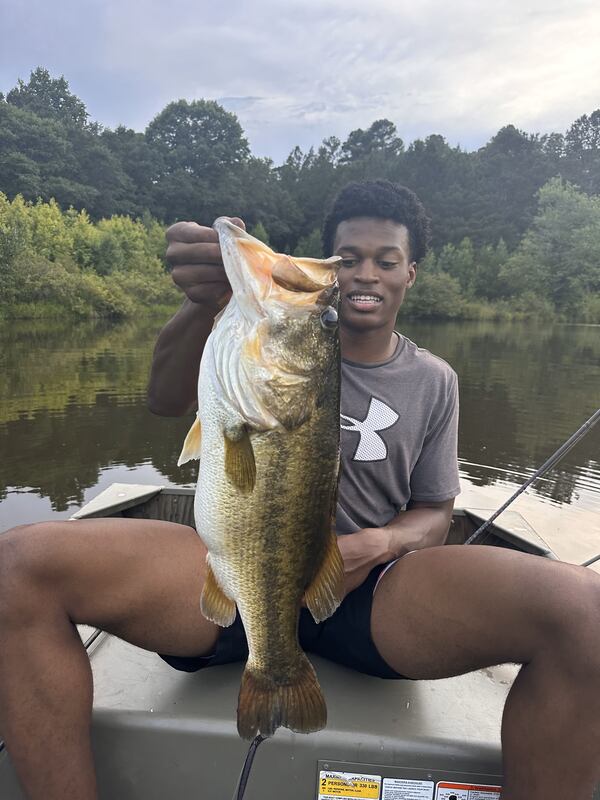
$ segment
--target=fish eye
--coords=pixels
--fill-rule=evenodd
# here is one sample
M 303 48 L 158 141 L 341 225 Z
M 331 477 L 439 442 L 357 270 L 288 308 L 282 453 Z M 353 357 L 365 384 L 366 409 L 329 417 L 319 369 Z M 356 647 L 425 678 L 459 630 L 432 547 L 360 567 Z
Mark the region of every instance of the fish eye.
M 323 310 L 320 316 L 321 325 L 324 329 L 328 330 L 332 330 L 336 328 L 338 323 L 338 315 L 336 309 L 331 306 L 329 306 Z

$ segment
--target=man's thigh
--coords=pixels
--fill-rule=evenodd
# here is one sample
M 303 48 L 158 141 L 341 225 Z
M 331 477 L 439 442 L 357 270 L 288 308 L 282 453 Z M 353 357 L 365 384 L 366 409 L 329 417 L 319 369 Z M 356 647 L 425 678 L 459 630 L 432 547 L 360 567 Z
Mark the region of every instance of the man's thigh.
M 416 551 L 405 556 L 386 572 L 376 590 L 372 605 L 371 626 L 373 641 L 385 661 L 396 671 L 411 678 L 428 679 L 447 677 L 500 663 L 528 663 L 539 649 L 553 640 L 558 648 L 569 648 L 569 639 L 594 634 L 600 603 L 598 576 L 582 568 L 504 549 L 480 546 L 445 546 Z
M 7 595 L 19 598 L 22 604 L 39 602 L 40 616 L 65 612 L 73 623 L 85 623 L 101 628 L 143 648 L 178 655 L 199 655 L 210 652 L 214 646 L 219 629 L 203 617 L 200 610 L 200 598 L 206 569 L 204 545 L 194 529 L 179 524 L 149 520 L 125 519 L 94 519 L 88 520 L 43 523 L 17 528 L 2 535 L 3 568 L 1 572 Z

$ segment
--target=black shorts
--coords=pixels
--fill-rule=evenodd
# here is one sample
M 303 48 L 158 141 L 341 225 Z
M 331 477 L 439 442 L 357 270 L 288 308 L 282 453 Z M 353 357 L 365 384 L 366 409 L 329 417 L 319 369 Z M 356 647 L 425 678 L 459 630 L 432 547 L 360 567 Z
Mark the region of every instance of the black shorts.
M 382 678 L 396 679 L 405 677 L 392 670 L 378 652 L 371 637 L 370 621 L 373 593 L 377 580 L 385 565 L 381 565 L 372 570 L 365 582 L 359 587 L 347 595 L 335 613 L 329 619 L 316 624 L 307 608 L 302 608 L 299 623 L 299 640 L 302 647 L 307 653 L 313 653 L 366 674 Z M 246 660 L 248 656 L 247 640 L 240 616 L 236 614 L 234 623 L 221 631 L 214 654 L 206 657 L 182 657 L 158 654 L 171 666 L 182 671 L 193 672 L 206 667 Z

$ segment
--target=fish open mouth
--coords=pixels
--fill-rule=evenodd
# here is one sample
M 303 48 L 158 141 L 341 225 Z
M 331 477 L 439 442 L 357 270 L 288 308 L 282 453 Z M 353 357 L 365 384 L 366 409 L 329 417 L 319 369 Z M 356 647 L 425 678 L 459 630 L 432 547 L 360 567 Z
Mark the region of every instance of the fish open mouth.
M 248 307 L 262 306 L 268 298 L 295 306 L 306 306 L 318 303 L 323 292 L 332 288 L 336 282 L 340 258 L 318 259 L 294 257 L 272 251 L 267 245 L 236 226 L 228 218 L 220 218 L 212 225 L 218 233 L 224 257 L 225 269 L 233 290 L 234 297 Z

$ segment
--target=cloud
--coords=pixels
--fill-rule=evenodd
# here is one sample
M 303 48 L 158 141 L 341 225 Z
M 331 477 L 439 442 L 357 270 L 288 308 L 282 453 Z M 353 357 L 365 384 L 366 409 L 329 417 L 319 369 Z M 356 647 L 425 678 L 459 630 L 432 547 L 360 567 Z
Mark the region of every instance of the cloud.
M 564 130 L 575 118 L 599 106 L 600 64 L 600 6 L 593 0 L 572 0 L 568 6 L 561 0 L 498 0 L 492 5 L 473 0 L 407 2 L 403 0 L 351 0 L 290 0 L 284 5 L 274 0 L 256 0 L 252 5 L 233 0 L 226 7 L 189 0 L 137 2 L 133 0 L 67 0 L 50 8 L 39 1 L 18 7 L 9 0 L 0 0 L 3 27 L 0 36 L 0 89 L 5 91 L 40 63 L 56 74 L 64 73 L 95 119 L 110 126 L 121 122 L 141 130 L 169 101 L 182 97 L 216 99 L 239 116 L 255 153 L 282 160 L 296 143 L 305 148 L 332 134 L 345 138 L 350 131 L 384 116 L 394 121 L 405 141 L 435 132 L 468 146 L 480 146 L 503 125 L 511 123 L 530 131 Z

